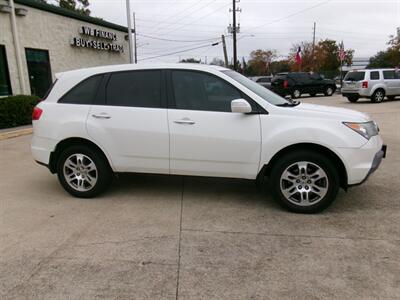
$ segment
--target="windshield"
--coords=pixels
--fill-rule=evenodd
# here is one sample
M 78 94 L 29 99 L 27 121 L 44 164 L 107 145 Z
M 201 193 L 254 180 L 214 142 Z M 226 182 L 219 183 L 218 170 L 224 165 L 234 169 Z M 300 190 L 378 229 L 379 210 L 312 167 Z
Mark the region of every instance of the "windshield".
M 290 103 L 290 102 L 278 95 L 274 93 L 262 86 L 242 75 L 234 71 L 230 70 L 228 71 L 222 71 L 222 72 L 230 77 L 250 90 L 259 96 L 266 101 L 274 105 L 283 105 L 286 103 Z
M 351 72 L 347 73 L 344 79 L 346 81 L 359 81 L 364 80 L 365 76 L 365 72 Z

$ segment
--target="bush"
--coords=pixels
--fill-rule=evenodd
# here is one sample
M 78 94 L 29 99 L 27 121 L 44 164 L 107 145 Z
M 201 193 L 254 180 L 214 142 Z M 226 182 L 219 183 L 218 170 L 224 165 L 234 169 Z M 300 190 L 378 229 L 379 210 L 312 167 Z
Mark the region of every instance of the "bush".
M 32 113 L 34 106 L 41 100 L 36 96 L 18 95 L 2 98 L 0 98 L 0 129 L 31 124 L 32 120 Z

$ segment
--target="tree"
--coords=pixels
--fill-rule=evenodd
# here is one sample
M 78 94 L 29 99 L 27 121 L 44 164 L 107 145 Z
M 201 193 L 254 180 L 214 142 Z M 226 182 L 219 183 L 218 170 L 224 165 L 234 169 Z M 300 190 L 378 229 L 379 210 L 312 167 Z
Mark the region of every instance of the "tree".
M 270 70 L 272 74 L 275 74 L 283 72 L 288 72 L 290 71 L 290 67 L 289 60 L 287 59 L 284 60 L 274 61 L 270 63 Z
M 340 63 L 339 52 L 339 46 L 337 42 L 329 39 L 325 39 L 318 42 L 315 46 L 313 52 L 313 43 L 304 41 L 293 45 L 289 58 L 290 69 L 293 71 L 300 71 L 308 72 L 313 71 L 322 73 L 330 77 L 336 76 L 339 72 Z M 355 50 L 349 49 L 345 51 L 344 64 L 351 66 Z M 302 63 L 299 67 L 295 62 L 294 58 L 299 47 L 301 48 L 302 54 Z
M 223 60 L 216 57 L 214 57 L 210 63 L 210 65 L 225 66 L 225 62 Z
M 253 74 L 251 75 L 266 75 L 271 72 L 270 71 L 270 65 L 273 59 L 276 58 L 276 50 L 265 50 L 259 49 L 252 51 L 250 54 L 250 59 L 248 62 L 248 68 L 252 69 Z
M 67 9 L 75 11 L 84 15 L 90 15 L 91 11 L 88 8 L 89 4 L 89 0 L 60 0 L 59 2 L 59 6 Z
M 380 51 L 374 56 L 370 58 L 367 68 L 375 68 L 396 67 L 400 67 L 400 37 L 396 37 L 398 38 L 392 36 L 388 43 L 389 47 L 384 51 Z
M 311 42 L 303 41 L 292 46 L 289 56 L 289 62 L 291 71 L 304 71 L 308 72 L 313 70 L 313 61 L 312 52 L 313 46 Z M 295 61 L 296 54 L 299 48 L 300 46 L 301 51 L 302 61 L 301 66 L 297 65 Z
M 179 61 L 182 63 L 201 63 L 201 60 L 197 60 L 194 58 L 189 58 L 187 59 L 183 59 Z

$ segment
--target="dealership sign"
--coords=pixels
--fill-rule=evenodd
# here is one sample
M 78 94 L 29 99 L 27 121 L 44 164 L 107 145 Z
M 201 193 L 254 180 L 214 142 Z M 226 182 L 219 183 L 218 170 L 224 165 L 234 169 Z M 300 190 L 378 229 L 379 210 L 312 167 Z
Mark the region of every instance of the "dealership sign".
M 116 52 L 118 53 L 123 52 L 123 45 L 114 43 L 112 42 L 117 41 L 117 37 L 115 33 L 98 29 L 85 26 L 79 27 L 79 33 L 86 37 L 74 37 L 71 41 L 71 45 L 77 47 L 87 48 L 91 48 L 97 50 L 102 50 L 112 52 Z M 85 38 L 89 37 L 98 38 L 96 40 Z

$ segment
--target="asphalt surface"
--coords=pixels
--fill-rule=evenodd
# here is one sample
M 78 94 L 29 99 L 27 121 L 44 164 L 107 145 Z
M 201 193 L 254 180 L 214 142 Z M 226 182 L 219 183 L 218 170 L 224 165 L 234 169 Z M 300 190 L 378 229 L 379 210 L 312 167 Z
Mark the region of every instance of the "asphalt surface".
M 321 214 L 303 215 L 286 212 L 277 205 L 264 187 L 258 187 L 251 181 L 222 179 L 141 175 L 125 175 L 115 180 L 111 189 L 103 197 L 87 200 L 73 198 L 66 194 L 58 183 L 57 178 L 32 160 L 29 147 L 30 135 L 0 141 L 0 299 L 379 299 L 400 299 L 400 100 L 374 104 L 366 102 L 351 104 L 339 95 L 331 97 L 305 98 L 301 101 L 351 108 L 370 113 L 379 124 L 384 139 L 388 146 L 387 158 L 365 184 L 340 193 L 331 207 Z

